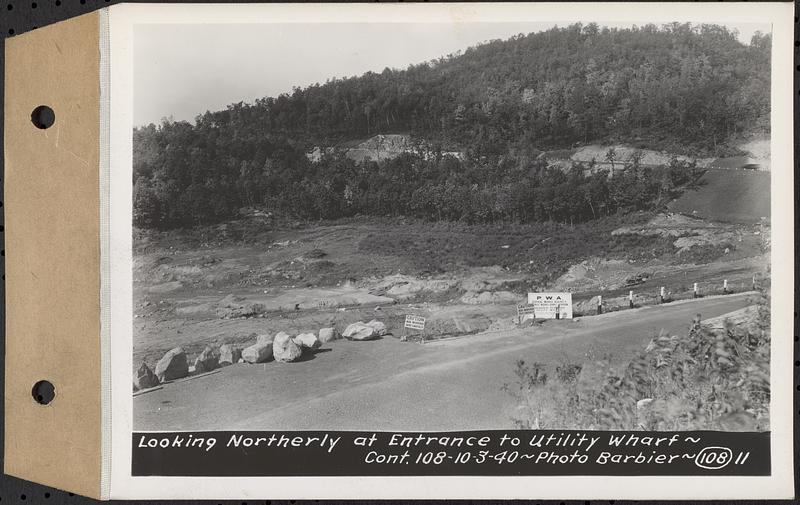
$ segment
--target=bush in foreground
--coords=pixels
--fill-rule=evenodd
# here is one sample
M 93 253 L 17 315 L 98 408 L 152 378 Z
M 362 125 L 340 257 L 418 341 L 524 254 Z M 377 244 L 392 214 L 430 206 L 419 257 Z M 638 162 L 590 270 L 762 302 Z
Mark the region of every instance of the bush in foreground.
M 558 365 L 551 377 L 542 363 L 527 364 L 521 360 L 516 365 L 516 381 L 503 388 L 518 400 L 520 409 L 514 421 L 518 427 L 526 429 L 652 430 L 657 431 L 688 430 L 763 431 L 769 430 L 769 408 L 770 394 L 769 371 L 770 344 L 768 299 L 764 295 L 758 304 L 755 317 L 743 324 L 712 328 L 693 323 L 687 334 L 679 336 L 659 336 L 618 371 L 612 370 L 604 360 L 591 367 L 570 363 Z

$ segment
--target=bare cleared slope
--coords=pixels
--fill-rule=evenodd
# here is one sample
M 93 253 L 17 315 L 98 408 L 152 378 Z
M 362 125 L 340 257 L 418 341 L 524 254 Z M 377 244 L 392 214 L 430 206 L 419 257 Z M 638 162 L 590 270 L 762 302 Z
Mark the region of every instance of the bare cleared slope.
M 756 223 L 763 217 L 769 219 L 770 215 L 770 172 L 742 170 L 721 170 L 709 169 L 699 180 L 698 189 L 689 190 L 669 205 L 670 210 L 715 221 L 741 223 Z

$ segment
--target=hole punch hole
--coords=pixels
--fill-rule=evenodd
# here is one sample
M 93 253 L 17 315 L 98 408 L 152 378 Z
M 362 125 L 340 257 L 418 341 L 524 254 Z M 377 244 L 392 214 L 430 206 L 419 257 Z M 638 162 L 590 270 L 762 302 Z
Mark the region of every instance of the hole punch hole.
M 41 105 L 36 107 L 31 114 L 31 121 L 38 129 L 46 129 L 52 126 L 55 121 L 55 113 L 51 108 L 45 105 Z
M 46 380 L 36 382 L 34 385 L 31 392 L 32 396 L 36 402 L 42 405 L 47 405 L 51 403 L 55 397 L 55 388 L 53 384 Z

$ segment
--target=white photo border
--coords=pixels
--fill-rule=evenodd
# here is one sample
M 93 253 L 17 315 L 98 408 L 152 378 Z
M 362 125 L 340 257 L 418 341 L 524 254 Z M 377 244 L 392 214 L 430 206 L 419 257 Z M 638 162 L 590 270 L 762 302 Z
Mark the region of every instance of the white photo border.
M 793 426 L 794 197 L 793 164 L 793 3 L 653 3 L 644 3 L 306 4 L 123 4 L 109 7 L 111 113 L 110 118 L 110 279 L 111 304 L 104 308 L 110 317 L 110 379 L 111 417 L 110 474 L 110 497 L 124 499 L 550 499 L 785 499 L 794 497 Z M 772 23 L 771 208 L 772 238 L 771 265 L 772 295 L 771 406 L 771 475 L 766 477 L 606 476 L 534 476 L 470 477 L 453 476 L 385 477 L 131 477 L 133 419 L 130 374 L 132 367 L 132 228 L 133 26 L 138 24 L 225 23 L 324 23 L 357 22 L 428 23 L 512 22 L 629 22 L 639 24 L 677 22 L 703 23 L 742 22 Z

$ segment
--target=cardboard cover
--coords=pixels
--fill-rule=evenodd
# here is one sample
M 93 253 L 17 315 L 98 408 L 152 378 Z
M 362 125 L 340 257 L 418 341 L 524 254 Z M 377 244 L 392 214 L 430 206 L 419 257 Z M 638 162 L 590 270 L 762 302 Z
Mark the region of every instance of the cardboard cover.
M 6 330 L 5 405 L 5 473 L 94 498 L 101 495 L 101 399 L 99 162 L 100 52 L 99 13 L 92 13 L 12 38 L 6 41 L 5 114 Z M 47 105 L 55 111 L 55 123 L 48 129 L 37 129 L 31 122 L 31 112 L 39 105 Z M 54 383 L 56 396 L 48 406 L 40 405 L 32 396 L 33 385 L 42 379 Z

